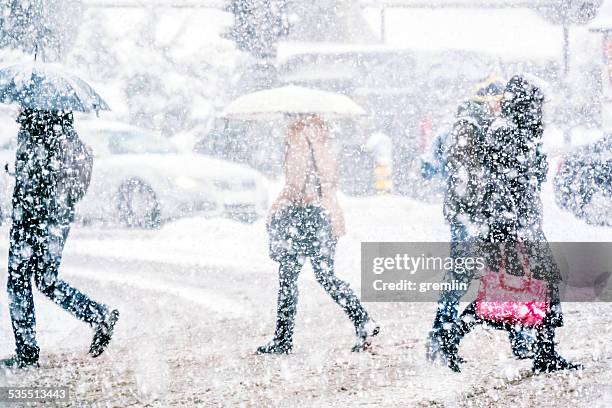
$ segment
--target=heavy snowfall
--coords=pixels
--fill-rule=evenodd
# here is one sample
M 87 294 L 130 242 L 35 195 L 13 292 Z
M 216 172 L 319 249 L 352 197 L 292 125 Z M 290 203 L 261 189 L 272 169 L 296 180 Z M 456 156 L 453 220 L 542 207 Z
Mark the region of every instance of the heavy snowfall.
M 586 302 L 562 302 L 563 325 L 554 329 L 555 363 L 545 359 L 537 336 L 526 358 L 518 358 L 506 332 L 486 325 L 477 327 L 460 342 L 460 373 L 453 370 L 456 353 L 435 335 L 453 325 L 433 322 L 439 309 L 435 302 L 362 302 L 362 244 L 366 242 L 450 242 L 493 233 L 493 215 L 501 212 L 503 237 L 520 236 L 530 219 L 547 242 L 612 243 L 612 0 L 432 0 L 428 2 L 405 0 L 2 0 L 0 12 L 0 360 L 0 406 L 141 407 L 316 407 L 341 406 L 412 407 L 612 407 L 612 304 L 596 297 Z M 528 172 L 527 194 L 506 209 L 472 217 L 476 203 L 453 206 L 448 203 L 471 188 L 460 188 L 464 176 L 452 153 L 464 146 L 458 128 L 466 124 L 482 133 L 481 187 L 498 191 L 482 200 L 486 205 L 521 188 L 516 173 Z M 526 105 L 509 86 L 518 75 L 540 110 L 535 115 L 531 106 L 508 128 L 537 134 L 524 148 L 543 159 L 535 166 L 527 152 L 491 184 L 491 168 L 511 161 L 510 147 L 490 140 L 511 120 L 509 111 Z M 281 241 L 281 254 L 273 253 L 275 224 L 281 215 L 309 218 L 287 233 L 307 236 Z M 11 389 L 39 390 L 67 386 L 69 399 L 61 401 L 16 398 Z M 63 171 L 76 137 L 92 163 L 91 172 Z M 307 262 L 299 276 L 290 274 L 291 262 L 304 262 L 305 256 L 321 262 Z M 472 106 L 485 107 L 490 120 L 484 126 Z M 309 248 L 295 256 L 293 244 L 303 239 Z M 443 358 L 429 358 L 433 338 Z M 277 317 L 297 307 L 296 320 Z M 84 185 L 70 183 L 79 177 L 87 179 Z M 460 238 L 455 225 L 465 224 Z M 34 309 L 26 300 L 33 291 Z

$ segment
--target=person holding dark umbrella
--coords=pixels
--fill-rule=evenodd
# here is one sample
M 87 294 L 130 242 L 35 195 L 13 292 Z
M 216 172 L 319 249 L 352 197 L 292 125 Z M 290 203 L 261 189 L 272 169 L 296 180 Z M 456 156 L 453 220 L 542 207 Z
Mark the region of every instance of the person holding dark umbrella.
M 58 277 L 62 253 L 75 213 L 75 205 L 85 194 L 91 177 L 93 157 L 74 130 L 72 110 L 88 111 L 97 108 L 85 101 L 102 100 L 94 93 L 97 99 L 83 93 L 94 91 L 78 86 L 74 80 L 65 80 L 55 70 L 52 78 L 33 71 L 28 80 L 10 81 L 0 81 L 0 95 L 5 102 L 18 102 L 23 106 L 17 120 L 20 125 L 15 165 L 15 184 L 12 201 L 12 226 L 10 234 L 8 281 L 9 306 L 16 346 L 16 355 L 0 361 L 0 366 L 11 368 L 38 367 L 39 349 L 36 340 L 35 327 L 36 323 L 32 289 L 32 280 L 43 294 L 79 319 L 91 325 L 94 333 L 89 352 L 94 358 L 102 354 L 110 341 L 120 312 L 93 300 Z M 42 99 L 38 92 L 43 88 L 46 96 Z M 0 70 L 0 79 L 5 71 Z M 100 102 L 97 107 L 104 107 Z

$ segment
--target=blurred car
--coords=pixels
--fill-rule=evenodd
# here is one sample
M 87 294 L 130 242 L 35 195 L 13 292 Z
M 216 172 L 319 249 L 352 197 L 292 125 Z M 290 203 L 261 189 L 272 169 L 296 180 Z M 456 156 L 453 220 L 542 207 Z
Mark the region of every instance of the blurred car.
M 256 171 L 245 166 L 192 154 L 179 154 L 173 144 L 166 138 L 154 132 L 120 123 L 95 121 L 77 124 L 77 131 L 85 143 L 92 148 L 95 157 L 92 179 L 87 195 L 77 206 L 77 218 L 84 221 L 101 220 L 118 221 L 127 226 L 141 228 L 153 228 L 168 220 L 196 214 L 207 216 L 225 216 L 245 222 L 253 222 L 262 216 L 267 210 L 268 193 L 263 176 Z M 10 202 L 2 205 L 7 209 Z
M 266 176 L 272 178 L 281 174 L 285 143 L 285 127 L 275 122 L 251 121 L 218 118 L 209 126 L 204 126 L 196 128 L 192 131 L 193 137 L 192 151 L 197 154 L 213 157 L 232 162 L 246 165 L 257 170 Z
M 608 226 L 612 226 L 612 135 L 608 135 L 596 143 L 580 147 L 572 152 L 565 155 L 561 160 L 554 181 L 555 196 L 557 204 L 590 224 Z

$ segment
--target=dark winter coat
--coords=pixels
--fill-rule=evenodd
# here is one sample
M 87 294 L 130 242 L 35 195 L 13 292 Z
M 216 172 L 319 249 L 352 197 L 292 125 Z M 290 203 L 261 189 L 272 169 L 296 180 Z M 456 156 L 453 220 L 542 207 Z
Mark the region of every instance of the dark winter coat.
M 542 217 L 542 207 L 540 197 L 541 185 L 546 179 L 547 167 L 546 156 L 542 151 L 542 145 L 538 139 L 534 140 L 528 130 L 520 128 L 516 123 L 501 118 L 492 125 L 486 139 L 484 148 L 485 162 L 485 169 L 487 180 L 483 213 L 490 228 L 489 233 L 493 240 L 516 235 L 520 229 L 524 234 L 529 231 L 534 231 L 541 229 Z
M 21 126 L 18 138 L 15 167 L 15 185 L 12 202 L 14 223 L 23 225 L 48 224 L 66 224 L 74 219 L 74 205 L 83 195 L 77 193 L 82 190 L 76 187 L 75 177 L 81 168 L 89 169 L 89 174 L 81 175 L 87 185 L 91 176 L 91 155 L 87 152 L 83 152 L 84 147 L 73 128 L 71 115 L 37 111 L 26 111 L 18 118 Z M 78 167 L 77 162 L 88 161 L 87 165 Z
M 509 82 L 502 107 L 503 118 L 497 120 L 488 130 L 483 148 L 485 169 L 487 181 L 483 213 L 490 228 L 488 232 L 491 240 L 501 240 L 505 237 L 516 237 L 520 230 L 522 236 L 531 237 L 534 232 L 541 229 L 542 215 L 542 207 L 540 198 L 541 184 L 545 181 L 548 168 L 545 154 L 543 153 L 541 140 L 543 132 L 542 110 L 543 98 L 538 88 L 530 84 L 520 77 L 515 77 Z
M 460 106 L 457 115 L 457 119 L 448 138 L 446 152 L 446 172 L 448 176 L 446 180 L 446 189 L 444 203 L 444 214 L 447 221 L 452 225 L 460 225 L 467 226 L 468 230 L 472 230 L 484 222 L 479 211 L 483 190 L 484 167 L 482 160 L 484 153 L 483 149 L 485 136 L 493 118 L 487 106 L 483 103 L 468 101 Z
M 481 237 L 485 242 L 496 243 L 509 242 L 512 251 L 516 250 L 515 243 L 519 240 L 524 242 L 529 257 L 528 262 L 535 278 L 551 281 L 559 281 L 561 277 L 552 252 L 542 230 L 542 221 L 541 184 L 545 181 L 548 168 L 545 154 L 542 151 L 541 137 L 543 133 L 542 106 L 544 99 L 540 90 L 521 77 L 514 77 L 508 84 L 502 106 L 503 119 L 497 121 L 489 128 L 484 145 L 484 163 L 486 184 L 479 217 L 485 220 L 486 227 Z M 516 254 L 510 254 L 509 272 L 522 275 L 522 268 Z M 493 266 L 497 266 L 497 261 L 492 261 Z

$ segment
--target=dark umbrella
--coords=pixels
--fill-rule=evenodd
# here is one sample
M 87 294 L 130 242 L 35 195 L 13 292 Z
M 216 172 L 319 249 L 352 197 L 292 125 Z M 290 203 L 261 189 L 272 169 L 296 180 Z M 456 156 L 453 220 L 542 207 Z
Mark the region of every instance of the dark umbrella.
M 39 110 L 77 111 L 86 112 L 105 110 L 110 110 L 109 106 L 91 86 L 78 77 L 63 70 L 58 65 L 35 62 L 31 63 L 14 65 L 0 68 L 0 101 L 4 103 L 19 103 L 22 107 Z

